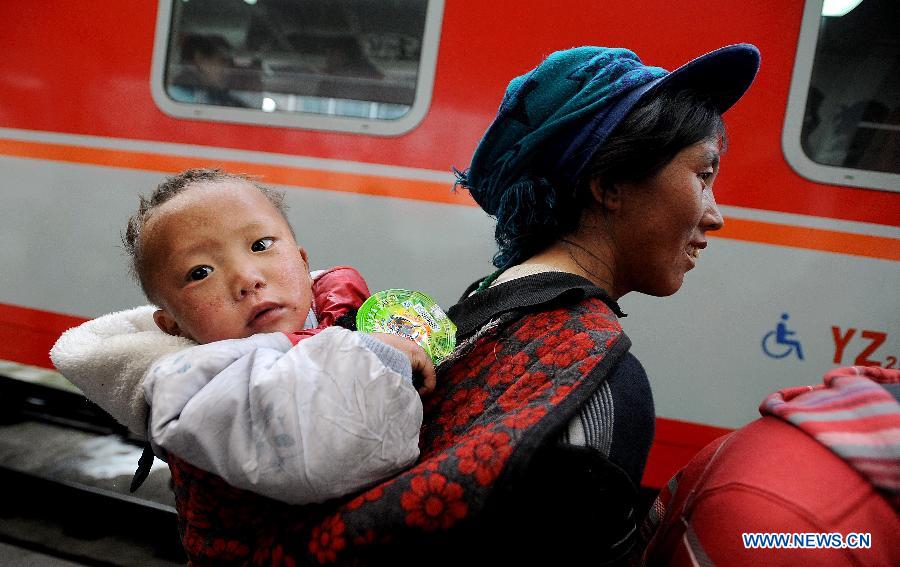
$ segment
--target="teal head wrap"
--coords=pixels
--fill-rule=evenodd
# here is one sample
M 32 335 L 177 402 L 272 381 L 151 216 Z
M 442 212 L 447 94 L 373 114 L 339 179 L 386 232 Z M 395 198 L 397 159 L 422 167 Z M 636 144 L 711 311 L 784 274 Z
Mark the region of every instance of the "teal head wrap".
M 529 210 L 552 210 L 560 191 L 572 192 L 586 165 L 639 100 L 664 85 L 693 89 L 707 95 L 722 113 L 733 105 L 749 87 L 759 67 L 759 50 L 750 44 L 738 44 L 721 48 L 695 59 L 671 73 L 662 68 L 645 65 L 635 53 L 627 49 L 586 46 L 553 53 L 534 69 L 510 82 L 495 119 L 482 138 L 466 171 L 457 171 L 458 183 L 468 189 L 478 204 L 489 214 L 497 218 L 497 234 L 501 249 L 494 261 L 499 268 L 522 261 L 515 246 L 515 229 L 511 235 L 506 225 L 514 215 L 531 230 L 555 226 L 553 215 L 529 214 Z

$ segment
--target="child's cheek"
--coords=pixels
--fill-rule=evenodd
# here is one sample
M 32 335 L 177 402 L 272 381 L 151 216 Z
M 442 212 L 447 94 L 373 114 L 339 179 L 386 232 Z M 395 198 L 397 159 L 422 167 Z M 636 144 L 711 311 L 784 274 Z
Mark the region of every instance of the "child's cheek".
M 229 338 L 240 338 L 247 336 L 246 323 L 243 319 L 240 312 L 231 301 L 218 298 L 211 298 L 198 304 L 191 317 L 195 336 L 194 338 L 197 342 L 206 343 Z

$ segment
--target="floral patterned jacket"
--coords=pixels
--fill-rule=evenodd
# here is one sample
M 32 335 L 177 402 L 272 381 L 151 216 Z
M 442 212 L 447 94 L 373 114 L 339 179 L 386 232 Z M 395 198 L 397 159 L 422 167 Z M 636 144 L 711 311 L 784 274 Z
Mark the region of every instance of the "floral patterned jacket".
M 175 458 L 170 459 L 183 544 L 193 565 L 251 564 L 258 565 L 353 564 L 445 564 L 552 560 L 556 562 L 592 558 L 594 564 L 617 560 L 630 549 L 634 540 L 636 490 L 626 473 L 594 449 L 556 443 L 562 429 L 604 380 L 631 345 L 617 321 L 618 308 L 600 289 L 575 276 L 562 275 L 550 287 L 539 277 L 532 282 L 503 284 L 461 302 L 449 311 L 458 326 L 461 343 L 456 352 L 440 366 L 438 391 L 426 401 L 420 460 L 413 468 L 357 494 L 317 505 L 291 506 L 231 487 L 219 478 Z

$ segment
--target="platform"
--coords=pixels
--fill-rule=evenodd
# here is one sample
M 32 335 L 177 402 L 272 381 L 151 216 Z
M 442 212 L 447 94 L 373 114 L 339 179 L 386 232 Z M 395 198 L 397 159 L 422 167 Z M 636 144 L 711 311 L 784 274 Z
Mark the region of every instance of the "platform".
M 139 441 L 73 389 L 55 387 L 2 375 L 0 379 L 0 553 L 0 565 L 132 565 L 161 566 L 184 565 L 185 559 L 178 539 L 175 509 L 168 468 L 160 460 L 156 461 L 146 482 L 133 494 L 128 491 L 142 448 Z

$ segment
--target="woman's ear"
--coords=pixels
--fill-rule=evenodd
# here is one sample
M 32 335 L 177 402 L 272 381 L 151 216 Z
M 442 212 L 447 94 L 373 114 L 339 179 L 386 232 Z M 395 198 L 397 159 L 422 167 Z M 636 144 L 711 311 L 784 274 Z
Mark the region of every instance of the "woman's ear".
M 156 324 L 164 333 L 175 336 L 183 336 L 176 320 L 166 311 L 159 309 L 153 313 L 153 319 Z
M 621 190 L 617 184 L 609 184 L 603 183 L 599 178 L 595 178 L 590 181 L 590 189 L 596 203 L 600 205 L 603 210 L 612 211 L 618 210 L 621 206 Z

